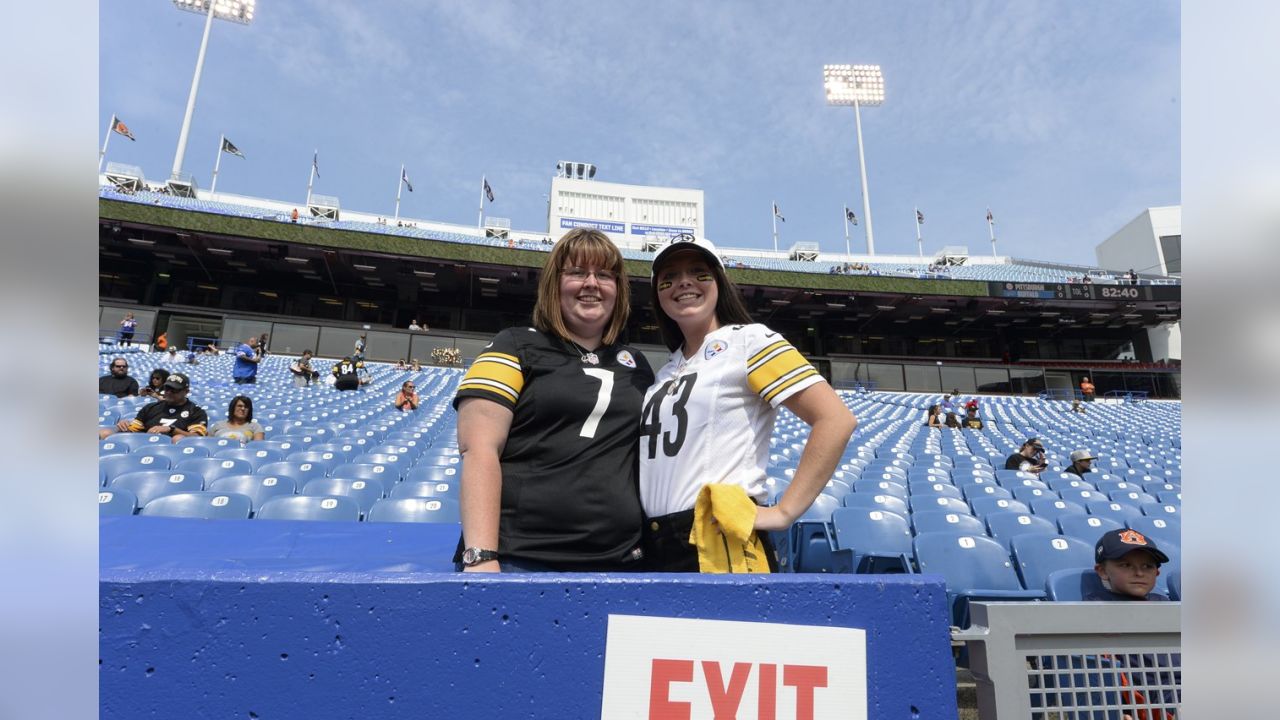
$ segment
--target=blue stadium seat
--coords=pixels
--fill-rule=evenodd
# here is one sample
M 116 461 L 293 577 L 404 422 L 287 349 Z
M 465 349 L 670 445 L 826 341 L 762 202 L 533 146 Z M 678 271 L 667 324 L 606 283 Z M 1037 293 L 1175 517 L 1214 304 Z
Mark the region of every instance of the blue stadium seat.
M 841 505 L 846 508 L 887 511 L 905 517 L 909 514 L 907 502 L 899 497 L 893 495 L 874 493 L 853 492 L 844 496 L 841 501 Z
M 311 480 L 301 489 L 301 495 L 322 497 L 345 496 L 354 500 L 358 505 L 362 516 L 378 500 L 386 496 L 382 485 L 376 480 L 336 478 L 332 477 Z
M 1046 519 L 1027 513 L 1009 511 L 989 514 L 985 519 L 992 538 L 1002 543 L 1011 550 L 1011 539 L 1019 536 L 1031 534 L 1046 535 L 1058 535 L 1058 529 L 1056 524 Z
M 1181 546 L 1181 528 L 1180 521 L 1177 516 L 1161 517 L 1140 516 L 1128 519 L 1127 526 L 1151 538 L 1162 548 L 1167 545 Z
M 461 462 L 461 458 L 458 453 L 432 447 L 426 450 L 419 458 L 416 465 L 421 466 L 433 466 L 431 465 L 444 466 L 456 465 Z
M 305 452 L 326 453 L 331 453 L 335 459 L 335 464 L 350 462 L 352 458 L 364 452 L 364 446 L 355 444 L 350 442 L 328 442 L 311 445 L 307 448 Z
M 126 455 L 99 456 L 99 485 L 104 486 L 109 485 L 112 480 L 123 474 L 132 472 L 154 470 L 168 470 L 171 466 L 169 460 L 164 457 L 144 455 L 130 453 Z
M 181 461 L 175 469 L 182 472 L 196 473 L 202 477 L 206 483 L 213 481 L 220 477 L 232 475 L 250 474 L 253 468 L 247 461 L 233 458 L 211 458 L 195 458 Z
M 355 500 L 345 496 L 327 497 L 294 495 L 274 498 L 266 501 L 259 509 L 256 516 L 258 520 L 302 520 L 355 522 L 360 520 L 360 509 Z
M 864 573 L 899 572 L 908 573 L 912 571 L 909 558 L 912 552 L 912 536 L 909 523 L 904 517 L 890 512 L 845 507 L 834 510 L 832 516 L 836 561 L 838 571 Z
M 1013 497 L 1016 499 L 1028 504 L 1045 499 L 1057 500 L 1059 497 L 1057 493 L 1046 488 L 1030 487 L 1018 487 L 1013 490 Z
M 1180 505 L 1182 500 L 1180 490 L 1167 490 L 1165 491 L 1161 491 L 1156 494 L 1156 499 L 1159 504 Z
M 880 480 L 864 480 L 858 479 L 852 485 L 852 490 L 855 492 L 890 495 L 905 500 L 909 495 L 907 487 L 895 482 Z
M 133 448 L 128 444 L 116 441 L 116 437 L 129 437 L 125 435 L 116 436 L 114 435 L 99 441 L 99 457 L 103 456 L 125 454 L 132 452 Z
M 1050 573 L 1046 580 L 1046 591 L 1048 600 L 1058 602 L 1079 602 L 1087 595 L 1104 589 L 1100 579 L 1094 569 L 1091 561 L 1090 565 L 1086 567 L 1060 569 Z
M 280 496 L 296 495 L 297 485 L 293 478 L 286 476 L 235 475 L 218 478 L 208 485 L 207 490 L 220 493 L 236 493 L 249 497 L 252 503 L 251 512 L 253 512 L 269 499 Z
M 252 472 L 263 465 L 284 460 L 284 456 L 278 451 L 266 448 L 235 447 L 237 448 L 225 448 L 217 451 L 213 454 L 213 458 L 218 458 L 242 460 L 250 465 Z
M 912 481 L 909 487 L 909 496 L 921 496 L 938 495 L 963 500 L 963 492 L 957 487 L 948 483 L 944 483 L 924 481 Z
M 323 464 L 308 462 L 295 462 L 286 460 L 261 466 L 254 474 L 260 476 L 280 476 L 293 478 L 298 486 L 304 485 L 308 481 L 313 479 L 327 476 L 329 466 Z
M 978 497 L 970 501 L 970 506 L 973 513 L 980 518 L 990 514 L 1006 512 L 1015 512 L 1028 514 L 1032 511 L 1027 504 L 1012 498 L 992 497 Z
M 1050 574 L 1061 569 L 1090 567 L 1093 562 L 1093 546 L 1075 538 L 1046 534 L 1028 534 L 1015 537 L 1010 542 L 1013 560 L 1026 589 L 1047 591 L 1047 581 Z
M 1124 525 L 1129 519 L 1142 515 L 1141 510 L 1135 506 L 1104 500 L 1096 500 L 1085 503 L 1088 512 L 1092 515 L 1107 517 Z
M 1125 491 L 1142 491 L 1142 487 L 1140 483 L 1121 480 L 1104 480 L 1094 484 L 1097 490 L 1110 495 L 1110 494 Z
M 1073 474 L 1069 473 L 1063 473 L 1064 477 L 1052 478 L 1047 479 L 1046 483 L 1051 490 L 1060 493 L 1066 490 L 1094 490 L 1096 489 L 1092 483 L 1084 480 Z
M 286 456 L 285 460 L 289 462 L 298 463 L 309 463 L 315 465 L 319 465 L 325 468 L 326 473 L 334 467 L 345 462 L 337 453 L 325 451 L 323 452 L 315 451 L 302 451 L 292 453 Z
M 460 466 L 445 467 L 441 466 L 418 466 L 411 469 L 405 474 L 404 482 L 437 482 L 458 483 L 461 479 Z
M 291 453 L 306 449 L 309 447 L 291 440 L 277 438 L 270 440 L 261 440 L 251 441 L 245 444 L 244 448 L 253 450 L 262 449 L 271 450 L 279 454 L 280 458 L 282 459 Z
M 839 499 L 851 492 L 851 488 L 850 484 L 834 477 L 827 481 L 821 491 L 822 493 Z M 789 469 L 784 472 L 788 478 L 793 477 L 793 472 Z
M 940 574 L 945 578 L 953 625 L 963 628 L 969 626 L 969 602 L 977 600 L 1030 600 L 1044 598 L 1044 591 L 1024 589 L 1012 565 L 1007 549 L 999 543 L 983 535 L 957 535 L 931 532 L 917 535 L 914 540 L 914 560 L 921 573 Z
M 886 471 L 882 469 L 878 470 L 867 469 L 862 471 L 859 475 L 859 479 L 868 480 L 893 482 L 899 484 L 909 484 L 909 477 L 904 473 Z
M 1146 503 L 1141 506 L 1140 510 L 1142 514 L 1150 517 L 1179 518 L 1181 513 L 1180 505 L 1165 503 L 1156 502 L 1152 503 Z
M 958 535 L 966 534 L 975 535 L 986 535 L 986 527 L 983 521 L 974 516 L 967 513 L 961 513 L 943 510 L 925 510 L 912 513 L 909 519 L 917 535 L 933 532 L 942 532 Z
M 787 531 L 775 534 L 775 543 L 779 534 L 785 538 L 778 546 L 781 557 L 790 557 L 791 566 L 795 572 L 830 572 L 833 566 L 834 559 L 832 555 L 826 527 L 830 520 L 832 512 L 839 506 L 839 501 L 832 496 L 820 494 L 813 503 Z
M 1059 499 L 1055 497 L 1051 497 L 1032 501 L 1030 505 L 1033 513 L 1056 523 L 1061 516 L 1072 513 L 1087 514 L 1087 508 L 1080 504 Z
M 1158 502 L 1155 497 L 1141 491 L 1128 490 L 1126 491 L 1118 491 L 1110 493 L 1110 498 L 1112 502 L 1125 504 L 1140 508 L 1143 504 Z
M 185 459 L 208 457 L 209 453 L 206 448 L 188 443 L 180 443 L 178 444 L 152 444 L 143 446 L 133 453 L 140 456 L 149 455 L 166 458 L 172 468 Z
M 1011 483 L 1015 483 L 1022 480 L 1042 481 L 1037 474 L 1018 470 L 999 469 L 995 471 L 996 480 L 1003 486 L 1007 486 Z
M 941 495 L 931 496 L 914 495 L 910 497 L 910 509 L 913 514 L 923 511 L 939 510 L 956 513 L 971 514 L 971 510 L 968 504 L 962 500 Z
M 137 498 L 131 491 L 123 488 L 103 489 L 98 495 L 100 517 L 119 516 L 128 516 L 134 514 L 137 508 Z
M 1012 500 L 1014 495 L 1008 490 L 995 484 L 987 483 L 978 485 L 972 484 L 962 486 L 962 492 L 972 508 L 975 500 L 982 499 L 999 499 Z
M 249 497 L 242 494 L 210 492 L 177 493 L 155 498 L 144 506 L 140 512 L 141 515 L 170 517 L 194 518 L 212 520 L 249 519 L 251 510 L 251 501 Z
M 199 491 L 203 489 L 203 478 L 197 473 L 180 470 L 161 470 L 157 471 L 141 471 L 122 474 L 111 481 L 109 488 L 113 490 L 120 489 L 129 491 L 136 497 L 138 507 L 143 507 L 156 497 L 181 492 Z
M 1096 543 L 1101 536 L 1110 530 L 1123 528 L 1125 526 L 1120 522 L 1111 518 L 1085 514 L 1076 514 L 1072 513 L 1059 516 L 1058 525 L 1062 534 L 1079 539 L 1092 545 Z
M 352 480 L 356 479 L 375 482 L 381 485 L 381 489 L 384 493 L 389 493 L 400 480 L 400 474 L 394 466 L 382 465 L 348 463 L 337 466 L 330 470 L 328 477 Z
M 925 467 L 921 468 L 913 467 L 908 473 L 908 480 L 913 481 L 918 479 L 941 478 L 943 481 L 950 482 L 952 477 L 951 471 L 946 468 L 932 467 Z
M 1058 490 L 1061 499 L 1087 505 L 1091 502 L 1103 501 L 1109 503 L 1109 499 L 1104 493 L 1094 490 L 1075 488 L 1067 488 Z
M 394 487 L 390 495 L 391 498 L 432 497 L 445 497 L 457 499 L 459 495 L 459 484 L 447 482 L 415 481 L 406 480 L 399 483 Z
M 1181 584 L 1181 575 L 1180 570 L 1175 570 L 1167 573 L 1166 582 L 1170 599 L 1174 601 L 1182 601 Z
M 146 445 L 155 444 L 173 444 L 170 436 L 153 433 L 143 433 L 116 433 L 105 439 L 101 443 L 109 442 L 129 448 L 131 452 Z
M 211 455 L 218 450 L 230 447 L 240 447 L 239 441 L 234 439 L 223 437 L 191 436 L 185 436 L 178 441 L 177 445 L 180 446 L 188 444 L 205 448 Z
M 391 498 L 377 501 L 368 512 L 367 522 L 460 523 L 460 510 L 457 501 L 450 498 L 435 497 L 429 498 L 414 497 L 410 498 Z

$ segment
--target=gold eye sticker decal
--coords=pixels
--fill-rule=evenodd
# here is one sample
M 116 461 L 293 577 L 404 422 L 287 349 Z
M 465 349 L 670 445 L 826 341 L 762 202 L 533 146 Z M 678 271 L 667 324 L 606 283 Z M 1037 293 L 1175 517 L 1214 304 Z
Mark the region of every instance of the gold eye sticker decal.
M 665 291 L 673 286 L 673 282 L 669 280 L 663 280 L 659 282 L 657 287 L 658 291 Z
M 700 282 L 710 282 L 714 279 L 713 276 L 710 272 L 704 271 L 700 272 L 696 275 L 696 279 Z

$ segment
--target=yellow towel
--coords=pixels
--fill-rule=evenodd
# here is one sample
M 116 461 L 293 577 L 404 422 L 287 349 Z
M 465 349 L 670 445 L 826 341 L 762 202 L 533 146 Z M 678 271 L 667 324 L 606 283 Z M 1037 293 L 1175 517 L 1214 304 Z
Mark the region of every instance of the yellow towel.
M 708 484 L 702 488 L 695 504 L 695 515 L 689 542 L 697 547 L 700 571 L 704 573 L 770 573 L 763 543 L 753 530 L 757 507 L 741 486 L 724 484 Z

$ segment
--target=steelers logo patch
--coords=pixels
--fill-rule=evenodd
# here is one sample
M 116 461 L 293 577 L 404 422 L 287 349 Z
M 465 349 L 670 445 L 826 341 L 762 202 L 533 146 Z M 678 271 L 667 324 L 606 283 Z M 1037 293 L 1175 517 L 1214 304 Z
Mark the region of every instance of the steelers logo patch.
M 621 350 L 616 357 L 618 363 L 629 368 L 635 369 L 637 366 L 636 362 L 632 354 L 626 350 Z
M 709 360 L 724 351 L 728 349 L 727 343 L 721 340 L 714 340 L 705 347 L 704 354 L 704 358 Z

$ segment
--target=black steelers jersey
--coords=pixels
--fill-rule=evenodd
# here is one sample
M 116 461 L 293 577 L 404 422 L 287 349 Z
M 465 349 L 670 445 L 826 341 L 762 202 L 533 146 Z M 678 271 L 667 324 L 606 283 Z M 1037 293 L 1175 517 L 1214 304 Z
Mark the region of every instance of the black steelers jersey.
M 639 542 L 642 517 L 637 490 L 637 441 L 642 398 L 654 376 L 643 354 L 619 343 L 585 354 L 567 341 L 526 327 L 501 331 L 476 359 L 460 384 L 453 405 L 471 396 L 496 402 L 513 411 L 512 424 L 501 457 L 502 476 L 499 553 L 537 561 L 566 565 L 617 561 Z
M 207 416 L 204 410 L 188 399 L 182 406 L 172 406 L 162 401 L 149 404 L 142 408 L 130 425 L 130 430 L 134 432 L 142 432 L 158 425 L 173 426 L 196 435 L 205 435 L 207 431 Z

